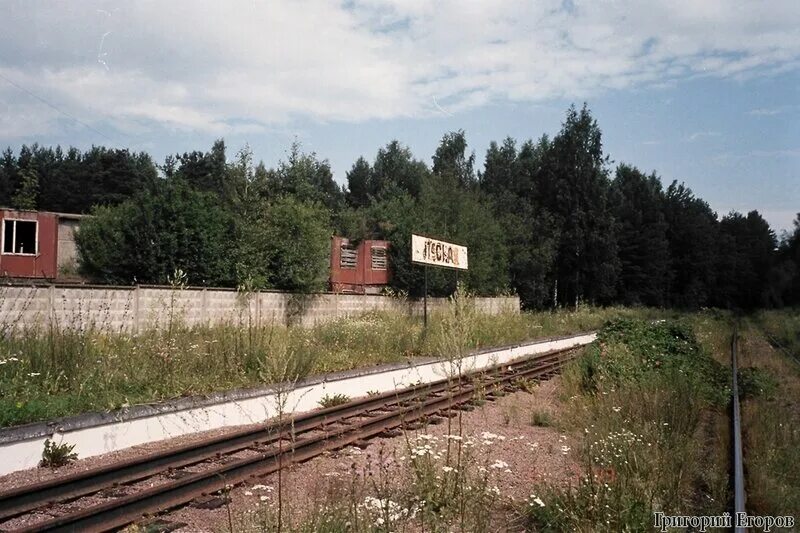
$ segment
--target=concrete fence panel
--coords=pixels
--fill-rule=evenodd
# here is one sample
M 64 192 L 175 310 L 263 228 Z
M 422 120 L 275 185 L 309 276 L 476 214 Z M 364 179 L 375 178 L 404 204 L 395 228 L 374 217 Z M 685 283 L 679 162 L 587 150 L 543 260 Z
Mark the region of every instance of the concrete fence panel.
M 274 292 L 242 293 L 232 290 L 210 288 L 132 287 L 72 286 L 65 285 L 33 286 L 0 285 L 0 328 L 54 326 L 60 328 L 94 328 L 109 331 L 139 332 L 152 328 L 163 328 L 174 322 L 191 325 L 227 323 L 245 325 L 296 325 L 309 326 L 339 318 L 356 316 L 367 312 L 390 311 L 419 315 L 423 313 L 423 301 L 398 299 L 387 296 L 325 293 L 305 294 Z M 489 314 L 508 312 L 519 313 L 519 297 L 474 298 L 474 304 L 479 312 Z M 435 312 L 447 306 L 447 298 L 428 298 L 429 312 Z

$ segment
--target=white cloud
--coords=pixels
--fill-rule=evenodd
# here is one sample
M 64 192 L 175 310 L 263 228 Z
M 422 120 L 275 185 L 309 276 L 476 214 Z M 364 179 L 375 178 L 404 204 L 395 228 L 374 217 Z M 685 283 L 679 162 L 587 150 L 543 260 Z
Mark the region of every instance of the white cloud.
M 771 108 L 758 108 L 750 110 L 748 114 L 752 116 L 774 116 L 789 113 L 797 110 L 799 106 L 793 105 L 788 105 L 784 106 L 780 106 Z
M 800 157 L 800 148 L 790 149 L 758 150 L 752 150 L 741 153 L 736 153 L 726 152 L 718 154 L 712 157 L 711 160 L 718 163 L 732 163 L 747 159 L 760 158 L 767 158 L 771 159 L 782 158 L 791 158 Z
M 698 131 L 691 134 L 687 137 L 687 141 L 694 142 L 700 139 L 705 138 L 712 138 L 721 136 L 721 133 L 716 131 Z
M 358 121 L 462 112 L 497 101 L 536 102 L 556 97 L 587 98 L 600 92 L 644 84 L 665 85 L 693 76 L 754 76 L 798 68 L 800 4 L 790 1 L 769 3 L 679 0 L 669 2 L 577 1 L 566 11 L 560 1 L 441 2 L 357 0 L 339 5 L 319 0 L 264 2 L 250 0 L 246 2 L 138 2 L 110 6 L 105 2 L 58 4 L 28 2 L 6 7 L 0 27 L 0 73 L 89 124 L 107 124 L 124 132 L 156 126 L 221 134 L 286 124 L 297 116 L 322 121 Z M 0 79 L 0 136 L 9 137 L 44 134 L 63 127 L 63 117 Z

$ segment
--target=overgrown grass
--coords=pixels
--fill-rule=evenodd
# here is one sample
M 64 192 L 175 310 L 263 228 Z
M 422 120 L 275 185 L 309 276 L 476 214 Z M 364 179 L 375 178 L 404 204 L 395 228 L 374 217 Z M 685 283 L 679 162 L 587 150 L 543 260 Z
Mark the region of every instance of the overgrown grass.
M 641 314 L 649 316 L 655 311 L 635 311 L 618 308 L 601 309 L 584 308 L 577 312 L 507 314 L 491 316 L 472 313 L 469 328 L 455 334 L 451 322 L 459 320 L 444 313 L 432 314 L 428 331 L 424 332 L 420 318 L 394 313 L 374 313 L 355 318 L 341 319 L 311 328 L 275 326 L 255 327 L 246 313 L 234 323 L 209 327 L 184 325 L 180 315 L 169 312 L 169 326 L 136 334 L 117 333 L 109 334 L 103 324 L 93 324 L 77 313 L 69 323 L 56 328 L 18 328 L 5 317 L 0 333 L 0 428 L 94 410 L 107 410 L 183 396 L 267 384 L 275 380 L 270 362 L 278 352 L 291 368 L 281 370 L 294 379 L 309 375 L 406 360 L 422 356 L 441 356 L 451 352 L 519 342 L 546 336 L 561 335 L 597 328 L 611 317 Z
M 655 324 L 636 320 L 613 321 L 602 330 L 598 343 L 566 371 L 564 377 L 565 396 L 570 397 L 567 427 L 584 437 L 580 457 L 582 472 L 577 482 L 569 487 L 545 484 L 534 488 L 542 504 L 529 504 L 525 509 L 530 529 L 540 531 L 651 531 L 654 510 L 670 514 L 721 514 L 727 507 L 727 466 L 725 450 L 719 450 L 718 432 L 726 426 L 713 423 L 723 419 L 729 390 L 726 370 L 700 341 L 686 320 L 661 321 Z M 705 331 L 709 339 L 723 337 L 730 330 L 724 317 L 705 317 L 715 332 Z M 723 456 L 721 461 L 709 461 L 709 456 Z
M 237 515 L 225 531 L 251 531 L 346 532 L 447 531 L 490 532 L 505 530 L 513 517 L 497 486 L 501 477 L 512 475 L 504 461 L 491 457 L 491 447 L 501 436 L 489 433 L 478 436 L 451 434 L 441 436 L 407 431 L 405 435 L 406 442 L 401 450 L 389 453 L 380 448 L 377 454 L 358 466 L 353 462 L 348 473 L 336 476 L 308 489 L 313 492 L 312 505 L 302 501 L 298 509 L 290 499 L 280 509 L 274 500 L 253 503 L 251 508 Z M 282 527 L 279 527 L 278 513 L 283 514 Z
M 766 324 L 769 331 L 781 336 L 783 340 L 794 338 L 790 332 L 800 325 L 796 311 L 771 311 L 761 314 L 743 330 L 740 345 L 740 386 L 743 390 L 742 399 L 742 420 L 748 512 L 758 515 L 784 515 L 800 516 L 800 367 L 785 353 L 770 349 L 761 329 Z
M 763 331 L 771 343 L 800 365 L 800 309 L 789 309 L 785 310 L 770 310 L 762 311 L 756 314 L 753 321 L 754 325 Z

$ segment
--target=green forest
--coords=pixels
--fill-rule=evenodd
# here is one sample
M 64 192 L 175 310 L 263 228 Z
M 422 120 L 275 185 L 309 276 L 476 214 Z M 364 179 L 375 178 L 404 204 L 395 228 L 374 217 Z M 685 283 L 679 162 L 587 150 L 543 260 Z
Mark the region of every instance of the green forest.
M 666 186 L 655 172 L 647 173 L 628 163 L 615 165 L 603 150 L 602 133 L 589 108 L 569 107 L 559 132 L 523 142 L 510 138 L 491 144 L 480 164 L 461 130 L 443 135 L 429 165 L 398 141 L 390 141 L 371 158 L 361 157 L 352 166 L 342 188 L 334 180 L 329 163 L 295 143 L 274 169 L 255 162 L 249 146 L 231 154 L 222 139 L 208 150 L 172 155 L 158 165 L 148 154 L 101 147 L 84 151 L 31 145 L 3 152 L 0 162 L 0 206 L 95 215 L 81 223 L 78 241 L 81 274 L 98 283 L 166 283 L 179 268 L 191 285 L 281 289 L 306 293 L 326 289 L 331 234 L 339 234 L 353 239 L 382 238 L 392 242 L 393 289 L 417 296 L 423 292 L 423 270 L 410 264 L 410 233 L 428 234 L 469 247 L 470 270 L 460 277 L 470 292 L 485 295 L 518 293 L 525 308 L 615 304 L 689 308 L 716 307 L 748 309 L 800 304 L 800 213 L 792 232 L 778 237 L 758 212 L 717 214 L 685 184 L 673 181 Z M 433 268 L 429 274 L 429 294 L 448 295 L 456 288 L 454 273 Z

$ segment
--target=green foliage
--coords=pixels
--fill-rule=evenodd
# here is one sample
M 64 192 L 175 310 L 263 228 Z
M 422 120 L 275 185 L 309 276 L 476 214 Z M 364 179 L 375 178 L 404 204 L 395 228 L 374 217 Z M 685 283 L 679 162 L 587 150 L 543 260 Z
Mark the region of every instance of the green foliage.
M 553 215 L 559 236 L 555 268 L 558 284 L 558 301 L 566 305 L 573 305 L 582 300 L 598 303 L 610 303 L 615 295 L 619 267 L 615 222 L 610 209 L 609 198 L 608 157 L 602 153 L 601 131 L 585 105 L 580 111 L 570 107 L 561 130 L 550 143 L 545 144 L 541 170 L 537 174 L 535 182 L 542 206 Z
M 738 375 L 739 396 L 742 398 L 750 398 L 758 396 L 762 396 L 769 399 L 773 399 L 778 387 L 777 379 L 766 369 L 757 367 L 746 367 L 744 368 L 739 368 Z
M 249 270 L 265 280 L 264 286 L 298 292 L 310 292 L 323 290 L 326 282 L 330 250 L 330 239 L 329 212 L 319 204 L 303 202 L 291 196 L 285 196 L 265 204 L 242 234 L 239 247 L 251 250 Z
M 345 404 L 350 401 L 350 397 L 344 394 L 338 393 L 331 395 L 327 394 L 321 398 L 321 400 L 317 403 L 323 408 L 328 408 L 337 406 Z
M 586 381 L 594 385 L 587 390 L 596 389 L 602 384 L 609 385 L 650 379 L 657 375 L 677 376 L 683 381 L 688 381 L 710 401 L 718 405 L 725 405 L 729 394 L 729 381 L 725 369 L 703 349 L 690 325 L 684 321 L 662 320 L 655 323 L 641 320 L 619 319 L 608 323 L 598 335 L 598 345 L 587 356 L 592 363 L 586 366 Z
M 36 209 L 38 201 L 39 189 L 39 177 L 37 171 L 32 168 L 20 171 L 20 183 L 18 189 L 11 199 L 12 204 L 16 209 L 31 210 Z
M 544 411 L 534 411 L 531 413 L 531 417 L 530 421 L 531 425 L 539 427 L 547 427 L 552 425 L 553 423 L 552 419 L 549 413 Z
M 480 178 L 481 189 L 486 192 L 491 200 L 494 214 L 501 226 L 509 257 L 509 281 L 512 288 L 520 297 L 525 308 L 541 308 L 549 305 L 553 298 L 553 272 L 557 253 L 558 231 L 551 215 L 541 205 L 533 187 L 533 180 L 541 168 L 543 154 L 546 142 L 535 145 L 530 141 L 523 144 L 518 153 L 514 141 L 508 137 L 500 148 L 495 142 L 491 144 L 486 156 L 485 169 Z
M 16 156 L 9 148 L 0 156 L 0 205 L 84 213 L 94 209 L 113 226 L 101 232 L 89 222 L 92 250 L 86 249 L 83 274 L 101 282 L 159 281 L 176 267 L 185 268 L 194 283 L 234 285 L 246 280 L 257 287 L 273 287 L 304 291 L 324 289 L 324 276 L 317 269 L 321 255 L 317 231 L 324 226 L 356 241 L 366 238 L 388 239 L 393 245 L 393 288 L 417 297 L 423 293 L 422 269 L 409 263 L 409 234 L 423 233 L 470 247 L 470 270 L 461 277 L 470 291 L 483 295 L 515 292 L 526 309 L 613 303 L 690 308 L 712 306 L 745 308 L 792 305 L 800 302 L 800 216 L 793 231 L 778 239 L 759 213 L 732 213 L 718 220 L 716 213 L 686 186 L 674 181 L 665 191 L 655 172 L 647 176 L 629 164 L 618 165 L 613 181 L 599 126 L 586 105 L 569 107 L 559 133 L 519 143 L 511 138 L 490 144 L 480 171 L 463 129 L 444 134 L 433 155 L 431 168 L 395 139 L 379 149 L 371 162 L 360 156 L 347 175 L 347 192 L 335 182 L 329 162 L 303 150 L 297 141 L 274 169 L 253 161 L 253 152 L 245 145 L 229 163 L 224 140 L 216 140 L 210 149 L 168 156 L 160 167 L 164 180 L 147 154 L 97 147 L 87 151 L 24 145 Z M 155 203 L 176 203 L 167 192 L 180 182 L 190 191 L 206 194 L 208 200 L 185 200 L 192 207 L 209 204 L 217 223 L 203 217 L 195 224 L 187 222 L 197 211 L 173 217 L 174 208 L 154 208 Z M 302 215 L 301 229 L 313 235 L 309 268 L 297 266 L 305 260 L 292 235 L 258 227 L 293 210 Z M 431 268 L 428 292 L 441 297 L 455 290 L 455 273 Z M 197 242 L 210 251 L 190 260 Z M 282 206 L 290 198 L 308 209 Z M 288 253 L 288 267 L 274 255 Z M 132 217 L 136 224 L 128 229 L 121 221 Z M 134 252 L 131 256 L 113 252 L 121 249 Z M 101 208 L 120 208 L 115 214 Z M 312 209 L 316 222 L 306 218 Z M 173 261 L 163 255 L 182 255 Z
M 45 442 L 41 460 L 38 466 L 45 467 L 56 468 L 64 466 L 78 458 L 77 453 L 72 452 L 76 445 L 70 445 L 66 443 L 57 444 L 50 439 L 46 439 Z
M 669 270 L 669 243 L 666 236 L 667 226 L 663 211 L 665 199 L 660 180 L 654 173 L 647 177 L 634 167 L 620 165 L 616 171 L 616 176 L 611 186 L 611 200 L 618 227 L 619 256 L 621 268 L 617 291 L 619 300 L 627 305 L 640 305 L 661 306 L 665 303 L 667 295 Z
M 728 500 L 728 455 L 719 450 L 705 448 L 725 438 L 728 428 L 725 412 L 728 388 L 720 374 L 725 369 L 713 362 L 715 357 L 724 357 L 728 346 L 709 345 L 706 340 L 729 335 L 730 328 L 725 318 L 715 318 L 707 329 L 708 316 L 700 316 L 703 326 L 696 335 L 684 322 L 669 320 L 654 324 L 638 320 L 614 320 L 602 329 L 597 345 L 564 372 L 565 393 L 570 398 L 565 420 L 568 427 L 582 436 L 582 444 L 574 456 L 581 467 L 576 484 L 539 483 L 524 509 L 528 529 L 538 531 L 650 531 L 654 510 L 674 515 L 717 515 L 726 510 Z
M 735 212 L 723 217 L 720 223 L 720 247 L 722 251 L 719 256 L 717 271 L 718 286 L 714 297 L 718 306 L 752 309 L 761 306 L 764 302 L 767 291 L 768 277 L 774 261 L 773 254 L 777 244 L 775 235 L 767 223 L 757 211 L 752 211 L 745 216 Z
M 154 189 L 140 194 L 117 207 L 97 207 L 93 217 L 84 221 L 76 238 L 82 272 L 94 279 L 109 283 L 128 284 L 136 282 L 145 283 L 164 283 L 177 268 L 188 273 L 188 282 L 193 285 L 231 286 L 235 284 L 231 256 L 233 228 L 231 214 L 219 206 L 214 196 L 194 190 L 181 180 L 169 180 Z
M 115 205 L 150 187 L 156 181 L 156 168 L 149 156 L 143 153 L 133 153 L 127 150 L 93 147 L 84 153 L 74 147 L 64 151 L 60 147 L 50 148 L 35 144 L 31 146 L 22 145 L 18 157 L 9 149 L 4 152 L 0 161 L 0 206 L 18 205 L 23 208 L 75 213 L 88 213 L 94 205 Z
M 301 201 L 320 203 L 331 210 L 338 210 L 343 206 L 344 196 L 341 190 L 334 181 L 328 160 L 319 161 L 314 153 L 307 154 L 302 152 L 300 144 L 295 142 L 291 147 L 286 161 L 281 161 L 276 169 L 269 171 L 266 177 L 265 184 L 267 197 L 273 198 L 288 195 L 292 196 Z
M 669 297 L 671 305 L 695 308 L 710 304 L 713 297 L 713 288 L 716 283 L 716 262 L 719 238 L 716 215 L 706 202 L 698 198 L 685 185 L 674 182 L 666 190 L 665 217 L 668 225 L 667 236 L 669 243 L 671 265 Z

